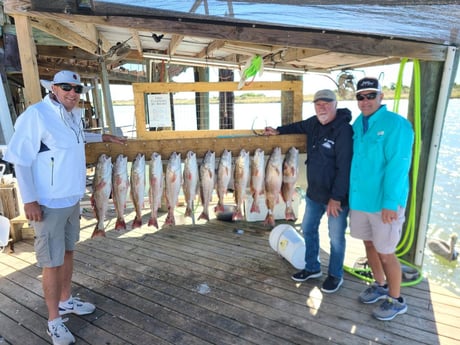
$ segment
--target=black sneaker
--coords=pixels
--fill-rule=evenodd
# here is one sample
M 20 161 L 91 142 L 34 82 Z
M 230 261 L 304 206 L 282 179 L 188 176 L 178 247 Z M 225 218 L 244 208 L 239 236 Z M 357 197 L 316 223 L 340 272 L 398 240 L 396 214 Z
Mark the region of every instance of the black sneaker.
M 333 293 L 335 292 L 340 288 L 343 283 L 343 278 L 337 278 L 330 275 L 328 275 L 328 276 L 324 282 L 323 282 L 321 290 L 326 293 Z
M 321 271 L 314 272 L 310 272 L 305 270 L 302 270 L 292 275 L 291 278 L 295 281 L 299 282 L 303 282 L 311 278 L 316 278 L 321 277 L 322 273 Z

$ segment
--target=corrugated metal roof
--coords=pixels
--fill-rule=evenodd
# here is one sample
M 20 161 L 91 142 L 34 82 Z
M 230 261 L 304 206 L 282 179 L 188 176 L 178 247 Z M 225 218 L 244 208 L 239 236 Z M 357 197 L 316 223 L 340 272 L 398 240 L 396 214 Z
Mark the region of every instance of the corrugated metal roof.
M 460 44 L 460 7 L 456 1 L 307 1 L 239 1 L 225 0 L 189 1 L 161 1 L 141 0 L 134 3 L 121 0 L 94 1 L 96 8 L 101 3 L 121 4 L 139 8 L 143 7 L 168 12 L 175 15 L 192 13 L 202 18 L 213 19 L 219 18 L 252 23 L 260 23 L 290 27 L 327 30 L 334 30 L 346 32 L 407 39 L 440 44 L 456 45 Z

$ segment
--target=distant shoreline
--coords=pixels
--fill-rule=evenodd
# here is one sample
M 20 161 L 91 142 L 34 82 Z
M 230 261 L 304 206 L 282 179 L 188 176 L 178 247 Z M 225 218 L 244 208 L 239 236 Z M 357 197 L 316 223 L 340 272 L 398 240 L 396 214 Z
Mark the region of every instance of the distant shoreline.
M 252 94 L 249 96 L 235 96 L 235 104 L 262 103 L 277 103 L 281 102 L 280 98 L 278 97 L 265 96 L 264 94 Z M 121 106 L 130 106 L 134 105 L 134 100 L 114 100 L 112 105 Z M 177 98 L 174 100 L 175 104 L 195 104 L 195 98 L 185 99 Z M 451 93 L 450 98 L 460 98 L 460 87 L 454 86 Z M 385 99 L 390 100 L 394 99 L 394 90 L 384 90 Z M 304 95 L 303 102 L 313 102 L 313 95 Z M 209 100 L 211 104 L 218 104 L 219 100 L 217 97 L 214 97 Z M 401 99 L 408 99 L 410 95 L 406 92 L 401 93 Z M 340 99 L 338 101 L 348 101 L 350 100 Z

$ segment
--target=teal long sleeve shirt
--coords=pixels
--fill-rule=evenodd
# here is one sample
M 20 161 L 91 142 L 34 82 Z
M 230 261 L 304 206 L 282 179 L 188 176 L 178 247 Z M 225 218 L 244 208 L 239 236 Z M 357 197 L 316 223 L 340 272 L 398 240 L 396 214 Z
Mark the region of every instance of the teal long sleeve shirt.
M 359 116 L 353 124 L 354 135 L 353 154 L 350 177 L 350 209 L 366 212 L 380 212 L 383 208 L 396 211 L 398 207 L 406 207 L 409 190 L 409 171 L 411 166 L 412 148 L 414 137 L 413 129 L 410 122 L 398 114 L 391 112 L 383 105 L 372 115 L 368 119 L 368 130 L 364 134 L 363 127 L 363 114 Z

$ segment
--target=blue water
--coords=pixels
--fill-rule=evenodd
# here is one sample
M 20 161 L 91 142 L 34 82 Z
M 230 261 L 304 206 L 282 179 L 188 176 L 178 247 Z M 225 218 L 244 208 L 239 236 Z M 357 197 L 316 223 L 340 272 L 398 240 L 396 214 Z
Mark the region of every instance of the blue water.
M 460 133 L 460 99 L 451 99 L 447 110 L 438 160 L 436 167 L 436 174 L 427 237 L 448 240 L 450 234 L 454 232 L 459 234 L 460 224 L 460 144 L 458 140 Z M 241 129 L 262 128 L 268 125 L 275 127 L 281 124 L 279 103 L 271 104 L 235 104 L 235 129 Z M 430 250 L 426 248 L 423 265 L 423 274 L 432 280 L 436 281 L 450 290 L 460 295 L 460 263 L 456 262 L 449 262 L 434 255 Z M 116 106 L 114 109 L 116 126 L 121 127 L 125 135 L 132 138 L 135 131 L 134 106 Z M 193 105 L 182 105 L 175 108 L 177 130 L 196 129 L 196 119 Z M 211 105 L 210 110 L 211 116 L 210 129 L 218 129 L 218 105 Z M 338 106 L 350 108 L 355 118 L 359 113 L 356 101 L 341 101 Z M 305 102 L 303 109 L 303 118 L 311 116 L 314 112 L 313 103 Z M 400 104 L 399 113 L 405 115 L 407 111 L 407 100 L 402 100 Z M 393 106 L 392 101 L 385 102 L 390 110 Z M 459 244 L 456 251 L 460 251 Z
M 460 145 L 458 139 L 460 136 L 460 99 L 452 99 L 450 101 L 445 120 L 444 128 L 436 170 L 436 176 L 429 223 L 428 237 L 448 240 L 450 234 L 455 233 L 460 234 L 460 221 L 459 217 L 460 205 Z M 425 276 L 432 278 L 450 290 L 455 292 L 460 296 L 460 265 L 458 261 L 454 262 L 448 262 L 436 256 L 428 249 L 426 248 L 423 267 Z M 457 243 L 456 249 L 460 252 L 460 247 Z

